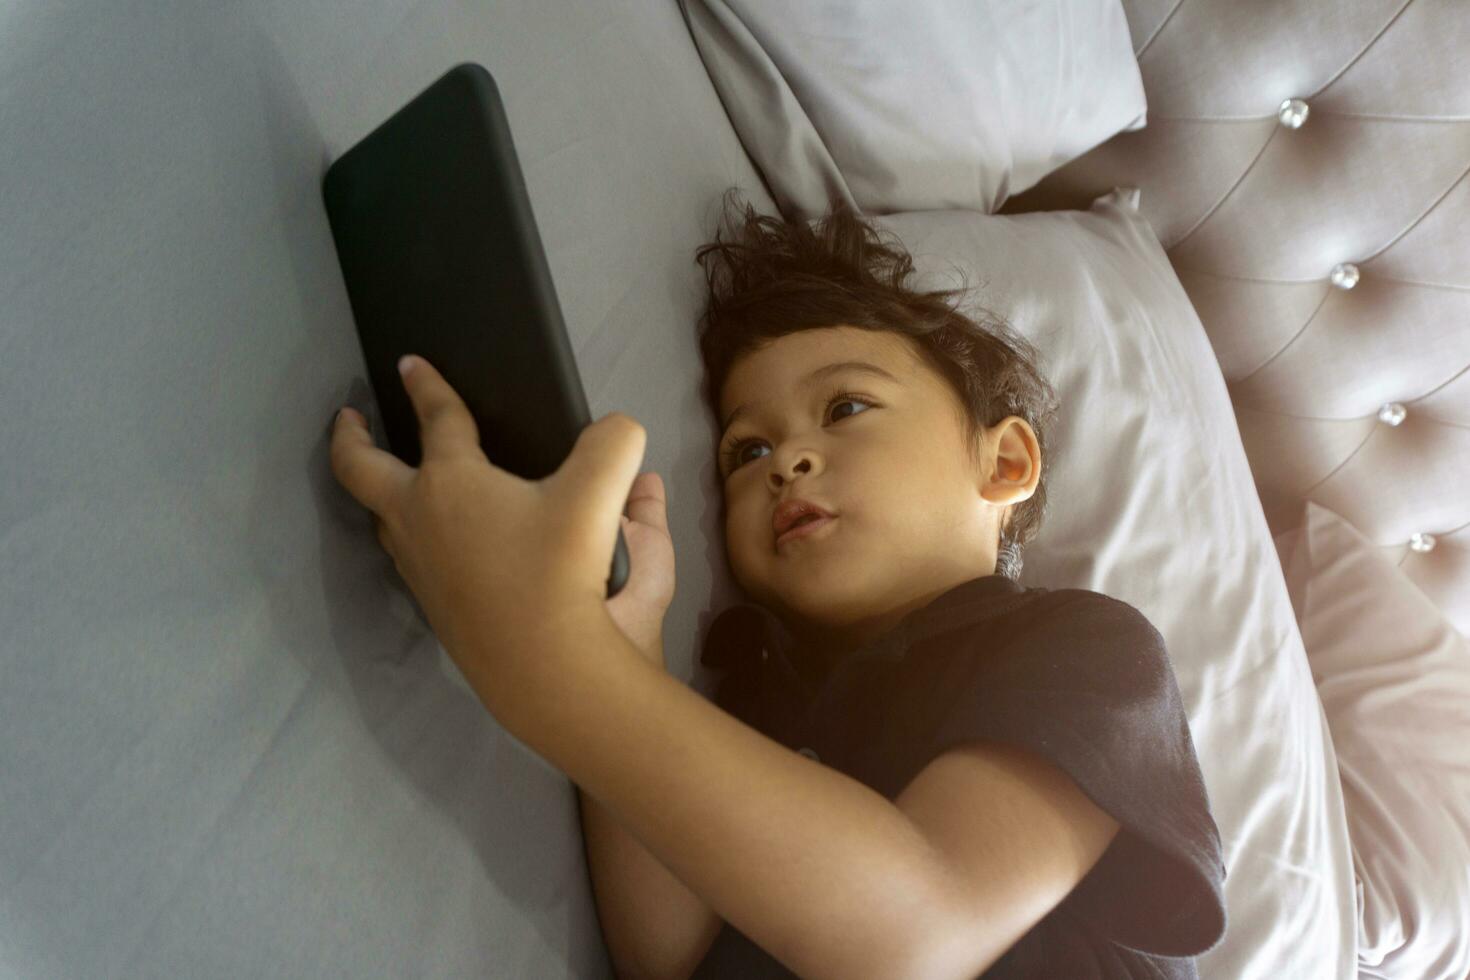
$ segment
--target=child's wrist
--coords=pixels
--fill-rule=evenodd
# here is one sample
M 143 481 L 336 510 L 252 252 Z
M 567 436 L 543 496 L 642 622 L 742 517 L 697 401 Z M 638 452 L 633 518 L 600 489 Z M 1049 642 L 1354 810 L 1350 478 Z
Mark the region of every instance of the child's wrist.
M 620 610 L 618 615 L 612 616 L 613 623 L 622 636 L 638 653 L 651 662 L 664 667 L 662 632 L 662 616 L 646 615 L 633 616 L 626 610 Z
M 664 667 L 663 648 L 661 631 L 657 633 L 650 633 L 639 631 L 631 633 L 624 632 L 624 635 L 631 645 L 641 656 L 660 667 Z
M 635 644 L 642 655 L 652 663 L 667 671 L 667 665 L 664 659 L 662 638 L 661 633 L 643 644 Z

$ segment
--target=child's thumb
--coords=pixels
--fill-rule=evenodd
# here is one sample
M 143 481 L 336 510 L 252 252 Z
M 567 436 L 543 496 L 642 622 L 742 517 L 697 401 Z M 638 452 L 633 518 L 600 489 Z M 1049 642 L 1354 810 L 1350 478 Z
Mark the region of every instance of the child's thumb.
M 638 475 L 633 482 L 626 507 L 627 515 L 632 521 L 666 529 L 666 497 L 664 485 L 658 473 L 649 471 Z

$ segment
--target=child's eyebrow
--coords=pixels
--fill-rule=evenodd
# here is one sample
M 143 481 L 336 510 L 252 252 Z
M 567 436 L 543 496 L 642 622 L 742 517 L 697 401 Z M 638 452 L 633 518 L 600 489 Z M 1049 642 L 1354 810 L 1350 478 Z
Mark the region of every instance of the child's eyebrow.
M 870 362 L 858 360 L 850 360 L 830 364 L 810 372 L 803 380 L 809 383 L 843 371 L 852 371 L 872 374 L 896 383 L 900 383 L 898 378 L 888 371 Z M 723 436 L 728 430 L 733 422 L 744 415 L 749 407 L 748 403 L 736 407 L 724 421 L 720 435 Z

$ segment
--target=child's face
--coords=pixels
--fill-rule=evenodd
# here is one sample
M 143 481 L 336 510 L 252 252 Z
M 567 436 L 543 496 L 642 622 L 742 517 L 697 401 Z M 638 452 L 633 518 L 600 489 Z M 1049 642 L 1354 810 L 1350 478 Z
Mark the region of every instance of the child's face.
M 957 585 L 994 572 L 999 523 L 1006 506 L 1030 498 L 1040 474 L 1040 454 L 1030 425 L 1013 415 L 985 432 L 979 472 L 968 458 L 959 398 L 902 335 L 840 326 L 790 334 L 736 362 L 721 393 L 721 422 L 740 406 L 744 411 L 722 432 L 719 470 L 725 494 L 727 550 L 734 575 L 750 599 L 779 615 L 805 644 L 847 650 L 886 631 L 906 615 Z M 837 516 L 815 532 L 777 545 L 771 519 L 778 504 L 793 497 L 811 501 Z M 868 362 L 892 374 L 896 380 L 850 369 L 808 381 L 809 372 L 849 359 Z

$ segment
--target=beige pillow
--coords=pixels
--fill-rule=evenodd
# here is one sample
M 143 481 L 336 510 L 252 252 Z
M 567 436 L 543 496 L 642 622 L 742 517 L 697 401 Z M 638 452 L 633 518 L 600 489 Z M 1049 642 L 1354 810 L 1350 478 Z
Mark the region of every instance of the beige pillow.
M 691 35 L 732 124 L 783 214 L 808 220 L 822 214 L 835 196 L 871 214 L 964 208 L 988 213 L 1118 133 L 1142 129 L 1146 122 L 1147 100 L 1121 0 L 1090 0 L 1021 4 L 997 0 L 846 0 L 840 3 L 791 3 L 786 0 L 680 0 Z
M 916 289 L 972 287 L 964 306 L 993 310 L 1036 345 L 1062 403 L 1049 440 L 1049 504 L 1044 528 L 1023 552 L 1022 585 L 1090 589 L 1127 602 L 1144 614 L 1165 639 L 1223 847 L 1228 924 L 1221 943 L 1197 958 L 1202 978 L 1336 980 L 1352 975 L 1356 960 L 1356 918 L 1351 851 L 1335 756 L 1272 538 L 1241 441 L 1227 387 L 1204 329 L 1148 221 L 1138 213 L 1138 190 L 1121 187 L 1094 200 L 1088 210 L 994 215 L 959 209 L 881 215 L 873 224 L 896 235 L 914 256 Z
M 1359 976 L 1422 980 L 1462 980 L 1470 975 L 1470 643 L 1399 568 L 1351 525 L 1329 509 L 1309 502 L 1300 526 L 1275 537 L 1313 675 L 1335 744 L 1351 839 L 1359 909 Z

